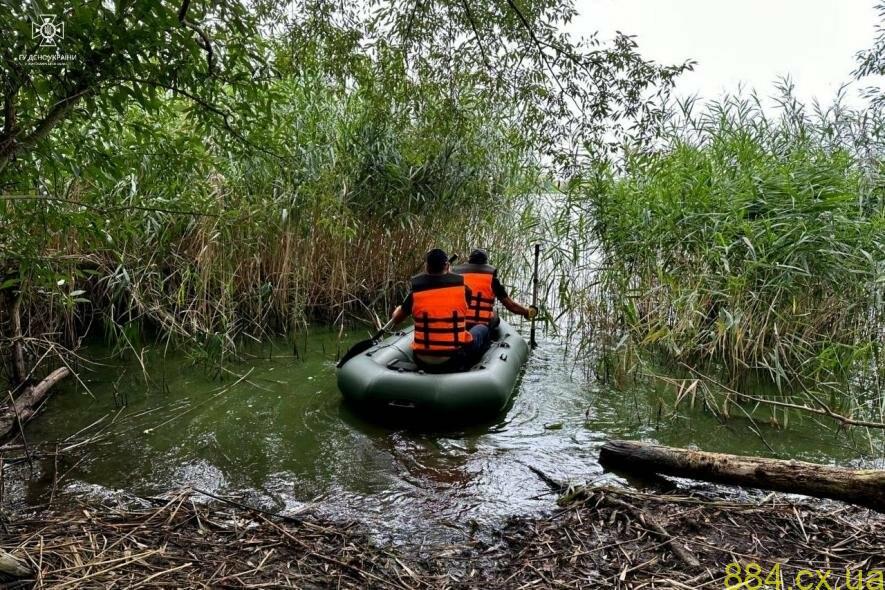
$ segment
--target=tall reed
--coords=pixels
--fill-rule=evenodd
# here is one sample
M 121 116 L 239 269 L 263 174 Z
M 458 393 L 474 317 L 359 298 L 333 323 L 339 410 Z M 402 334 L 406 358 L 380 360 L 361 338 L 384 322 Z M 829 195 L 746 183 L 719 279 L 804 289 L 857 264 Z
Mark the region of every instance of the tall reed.
M 600 247 L 597 298 L 586 304 L 587 320 L 622 331 L 633 344 L 659 351 L 674 362 L 696 367 L 719 367 L 733 383 L 762 372 L 784 390 L 806 383 L 843 382 L 859 368 L 885 376 L 885 304 L 885 185 L 883 181 L 883 118 L 874 111 L 853 111 L 837 100 L 830 109 L 799 104 L 785 85 L 777 109 L 765 110 L 755 96 L 732 96 L 698 110 L 692 100 L 680 104 L 669 121 L 660 145 L 653 150 L 627 151 L 621 168 L 609 164 L 584 177 L 573 195 L 573 205 L 590 226 L 577 240 Z
M 92 326 L 103 325 L 106 336 L 126 348 L 137 348 L 145 329 L 191 346 L 199 354 L 218 361 L 236 349 L 238 339 L 297 329 L 318 318 L 324 321 L 363 320 L 388 312 L 401 296 L 406 278 L 420 269 L 423 252 L 435 245 L 462 251 L 473 245 L 492 245 L 501 260 L 518 241 L 519 201 L 535 186 L 526 150 L 502 124 L 498 108 L 466 93 L 457 100 L 428 95 L 416 100 L 407 84 L 395 92 L 372 84 L 370 69 L 357 86 L 346 86 L 302 71 L 284 77 L 276 84 L 265 127 L 251 129 L 242 144 L 215 130 L 197 128 L 188 116 L 186 104 L 171 96 L 164 97 L 159 116 L 128 106 L 119 133 L 106 133 L 100 121 L 73 119 L 59 130 L 59 159 L 35 164 L 18 184 L 33 190 L 8 191 L 0 202 L 0 282 L 7 293 L 21 293 L 30 334 L 66 334 L 70 344 Z

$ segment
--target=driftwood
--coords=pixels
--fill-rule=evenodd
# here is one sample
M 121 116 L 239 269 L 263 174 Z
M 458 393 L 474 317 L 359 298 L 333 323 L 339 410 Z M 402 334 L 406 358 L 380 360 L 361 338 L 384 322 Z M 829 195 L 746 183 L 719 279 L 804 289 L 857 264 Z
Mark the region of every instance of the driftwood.
M 35 414 L 49 393 L 52 387 L 72 373 L 67 367 L 62 367 L 55 370 L 37 384 L 26 389 L 24 393 L 18 396 L 13 404 L 8 403 L 4 414 L 0 416 L 0 439 L 7 437 L 18 429 L 18 423 L 24 424 Z
M 624 510 L 636 522 L 645 524 L 662 542 L 668 546 L 675 556 L 691 569 L 696 569 L 701 565 L 695 556 L 688 550 L 669 532 L 661 526 L 653 515 L 613 495 L 600 495 L 599 503 L 607 505 Z
M 38 383 L 33 382 L 30 374 L 26 369 L 24 357 L 23 335 L 21 319 L 21 294 L 9 306 L 9 319 L 12 330 L 12 371 L 13 383 L 21 393 L 13 400 L 11 392 L 0 401 L 0 406 L 5 406 L 0 414 L 0 440 L 7 438 L 35 414 L 47 397 L 51 389 L 59 382 L 71 374 L 70 368 L 62 367 L 56 369 Z
M 0 550 L 0 573 L 15 577 L 25 577 L 33 574 L 33 570 L 27 566 L 19 559 L 3 550 Z
M 611 441 L 604 444 L 600 451 L 600 464 L 610 469 L 684 477 L 718 483 L 753 487 L 839 500 L 885 512 L 885 470 L 857 470 L 800 462 L 697 451 L 632 441 Z
M 879 588 L 874 572 L 885 567 L 885 516 L 849 505 L 841 507 L 796 504 L 781 496 L 756 503 L 717 499 L 705 494 L 649 494 L 607 486 L 577 487 L 569 500 L 561 499 L 559 509 L 534 516 L 514 516 L 503 522 L 453 528 L 446 541 L 428 543 L 423 534 L 413 534 L 394 544 L 373 542 L 363 524 L 320 519 L 309 509 L 284 517 L 218 496 L 224 504 L 195 502 L 196 490 L 185 490 L 158 498 L 106 503 L 95 497 L 51 511 L 11 513 L 0 534 L 0 550 L 9 551 L 35 570 L 33 574 L 5 586 L 0 575 L 0 588 L 339 588 L 343 590 L 450 590 L 454 588 L 583 590 L 589 588 L 650 589 L 722 589 L 725 567 L 732 562 L 761 564 L 764 578 L 776 563 L 781 569 L 784 590 L 802 568 L 816 572 L 804 580 L 809 588 L 832 571 L 820 588 Z M 686 567 L 686 561 L 698 560 L 702 567 Z M 665 535 L 647 521 L 650 514 Z M 681 558 L 674 547 L 686 549 Z M 866 584 L 857 584 L 861 571 Z

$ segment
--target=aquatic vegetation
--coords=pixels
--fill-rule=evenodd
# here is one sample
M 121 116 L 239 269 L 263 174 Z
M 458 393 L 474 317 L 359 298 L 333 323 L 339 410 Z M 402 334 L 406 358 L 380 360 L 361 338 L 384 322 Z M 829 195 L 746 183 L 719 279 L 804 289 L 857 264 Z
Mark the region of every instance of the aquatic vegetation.
M 307 2 L 245 4 L 227 1 L 208 6 L 162 2 L 150 7 L 108 4 L 45 5 L 41 12 L 65 12 L 65 46 L 79 57 L 57 69 L 29 69 L 15 62 L 18 56 L 37 49 L 31 33 L 31 4 L 0 6 L 5 18 L 16 25 L 0 44 L 6 107 L 0 150 L 0 325 L 12 325 L 12 302 L 20 299 L 26 346 L 34 359 L 61 343 L 73 347 L 97 326 L 122 349 L 135 350 L 157 335 L 188 344 L 197 358 L 214 364 L 234 350 L 237 340 L 300 327 L 311 319 L 367 318 L 390 309 L 403 280 L 419 268 L 421 254 L 431 243 L 462 251 L 473 244 L 489 247 L 502 267 L 524 246 L 541 159 L 565 163 L 571 154 L 564 138 L 596 139 L 612 129 L 640 136 L 661 114 L 659 100 L 689 63 L 663 67 L 642 58 L 633 39 L 620 34 L 609 44 L 572 38 L 558 29 L 576 13 L 570 0 L 484 5 L 455 0 L 411 7 L 391 2 L 365 7 Z M 0 356 L 14 347 L 0 340 Z M 125 58 L 111 49 L 126 46 Z
M 883 331 L 885 324 L 885 185 L 881 182 L 884 118 L 876 110 L 854 111 L 837 102 L 829 109 L 799 104 L 785 85 L 776 111 L 764 110 L 755 95 L 730 97 L 697 110 L 692 100 L 681 103 L 665 126 L 660 145 L 648 150 L 628 149 L 621 166 L 603 166 L 583 178 L 573 198 L 590 225 L 583 239 L 600 247 L 597 300 L 586 307 L 593 321 L 626 332 L 632 344 L 663 353 L 667 359 L 693 367 L 719 367 L 733 384 L 752 374 L 764 373 L 783 390 L 806 383 L 843 382 L 858 369 L 873 369 L 873 385 L 884 376 Z
M 403 280 L 420 268 L 422 254 L 432 244 L 461 249 L 504 224 L 513 201 L 532 188 L 520 146 L 511 143 L 493 113 L 481 107 L 466 113 L 457 103 L 431 110 L 409 109 L 360 89 L 344 95 L 312 78 L 279 81 L 280 102 L 272 126 L 251 129 L 250 135 L 268 149 L 287 154 L 284 162 L 213 133 L 199 133 L 181 101 L 169 100 L 157 118 L 136 107 L 127 109 L 121 133 L 107 138 L 87 122 L 60 128 L 62 138 L 97 143 L 104 156 L 88 173 L 40 181 L 37 193 L 12 195 L 1 203 L 12 231 L 5 275 L 24 296 L 29 321 L 49 332 L 67 326 L 71 341 L 95 320 L 101 322 L 109 339 L 136 350 L 144 328 L 191 343 L 197 357 L 215 361 L 234 349 L 236 338 L 292 330 L 312 319 L 339 320 L 350 314 L 366 319 L 374 309 L 391 308 Z M 459 125 L 448 133 L 439 128 L 455 119 Z M 498 239 L 511 238 L 516 228 L 499 233 Z

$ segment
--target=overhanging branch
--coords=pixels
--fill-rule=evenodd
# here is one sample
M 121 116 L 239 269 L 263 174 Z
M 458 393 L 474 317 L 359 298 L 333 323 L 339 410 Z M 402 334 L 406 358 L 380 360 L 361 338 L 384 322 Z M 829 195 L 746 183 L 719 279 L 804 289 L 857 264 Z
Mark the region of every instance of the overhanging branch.
M 207 55 L 208 71 L 210 75 L 214 75 L 214 53 L 210 37 L 203 29 L 187 19 L 187 14 L 191 0 L 184 0 L 178 12 L 178 20 L 183 26 L 190 29 L 196 33 L 199 37 L 198 43 Z
M 507 3 L 516 14 L 521 23 L 525 29 L 528 35 L 536 47 L 541 59 L 559 88 L 563 96 L 570 96 L 574 102 L 574 99 L 563 87 L 550 62 L 542 44 L 535 33 L 527 19 L 523 13 L 513 0 L 507 0 Z
M 50 108 L 46 115 L 36 126 L 33 131 L 20 141 L 16 140 L 17 132 L 7 137 L 4 145 L 0 146 L 0 172 L 2 172 L 16 153 L 23 149 L 32 147 L 49 134 L 52 129 L 60 122 L 82 97 L 90 93 L 93 89 L 89 87 L 79 89 L 58 101 Z
M 117 81 L 137 83 L 164 89 L 176 94 L 183 96 L 208 111 L 219 116 L 223 127 L 232 135 L 244 143 L 261 152 L 282 161 L 288 160 L 284 156 L 255 143 L 248 139 L 233 126 L 230 121 L 232 113 L 210 103 L 196 95 L 175 85 L 147 79 L 124 77 L 126 78 L 116 78 Z
M 477 26 L 472 14 L 467 0 L 461 0 L 462 5 L 474 36 L 487 69 L 491 72 L 493 71 L 478 31 Z

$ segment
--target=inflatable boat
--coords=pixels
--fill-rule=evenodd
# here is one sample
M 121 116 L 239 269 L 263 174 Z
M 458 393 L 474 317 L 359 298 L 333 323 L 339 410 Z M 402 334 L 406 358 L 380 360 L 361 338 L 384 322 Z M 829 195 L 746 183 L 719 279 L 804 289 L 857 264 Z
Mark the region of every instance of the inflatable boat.
M 413 329 L 397 332 L 349 360 L 337 370 L 337 381 L 339 389 L 348 402 L 372 410 L 406 411 L 427 416 L 443 414 L 470 418 L 497 414 L 507 406 L 522 368 L 528 356 L 528 345 L 512 326 L 501 320 L 496 337 L 480 360 L 468 370 L 454 373 L 436 374 L 427 373 L 415 365 L 411 350 Z

